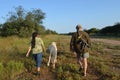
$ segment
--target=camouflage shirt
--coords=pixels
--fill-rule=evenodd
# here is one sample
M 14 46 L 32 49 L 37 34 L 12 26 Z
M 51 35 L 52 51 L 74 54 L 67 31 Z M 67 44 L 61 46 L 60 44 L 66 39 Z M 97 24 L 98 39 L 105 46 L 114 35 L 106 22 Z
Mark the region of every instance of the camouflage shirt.
M 79 44 L 77 43 L 76 42 L 78 38 L 82 38 L 90 47 L 90 37 L 89 36 L 86 32 L 82 31 L 78 31 L 80 32 L 75 32 L 72 36 L 70 43 L 70 49 L 71 51 L 75 51 L 77 53 L 82 53 L 89 52 L 89 47 L 85 47 L 84 50 L 82 50 L 79 48 Z

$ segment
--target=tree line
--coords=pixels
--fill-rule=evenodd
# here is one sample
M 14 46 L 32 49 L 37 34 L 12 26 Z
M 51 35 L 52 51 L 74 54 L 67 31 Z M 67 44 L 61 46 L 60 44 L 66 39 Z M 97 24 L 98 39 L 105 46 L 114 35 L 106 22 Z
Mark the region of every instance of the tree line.
M 26 11 L 22 6 L 19 6 L 15 8 L 15 12 L 9 12 L 8 17 L 5 23 L 1 24 L 0 25 L 0 36 L 9 36 L 16 35 L 20 37 L 27 37 L 31 36 L 32 32 L 37 31 L 39 35 L 40 34 L 58 34 L 57 32 L 49 29 L 46 29 L 44 25 L 43 27 L 43 19 L 45 19 L 45 13 L 43 12 L 39 9 L 34 9 L 30 11 Z M 101 29 L 93 28 L 87 30 L 83 30 L 85 31 L 89 34 L 92 35 L 96 35 L 103 36 L 101 35 L 108 36 L 120 36 L 120 23 L 116 23 L 115 25 L 111 26 L 107 26 Z M 70 33 L 66 33 L 64 34 L 71 35 L 75 32 L 68 32 Z
M 39 9 L 34 9 L 30 11 L 26 11 L 22 6 L 19 6 L 15 8 L 15 12 L 10 12 L 8 13 L 8 17 L 5 23 L 1 24 L 0 25 L 0 35 L 3 36 L 9 36 L 16 35 L 22 37 L 27 37 L 31 36 L 32 32 L 36 31 L 40 34 L 57 34 L 57 32 L 49 29 L 45 29 L 45 26 L 43 26 L 43 20 L 45 17 L 45 13 L 43 12 Z
M 103 35 L 114 36 L 120 36 L 120 23 L 116 23 L 116 24 L 112 26 L 108 26 L 104 28 L 99 31 L 99 34 Z
M 120 23 L 119 22 L 114 25 L 112 26 L 107 26 L 101 29 L 93 28 L 86 30 L 87 29 L 83 30 L 88 33 L 90 35 L 103 36 L 111 36 L 120 37 Z M 75 32 L 71 32 L 66 35 L 71 35 Z

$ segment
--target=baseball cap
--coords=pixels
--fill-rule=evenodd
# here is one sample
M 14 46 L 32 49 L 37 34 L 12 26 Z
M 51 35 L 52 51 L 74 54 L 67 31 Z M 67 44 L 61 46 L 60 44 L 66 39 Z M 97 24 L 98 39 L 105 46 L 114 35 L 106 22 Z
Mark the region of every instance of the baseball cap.
M 76 27 L 76 29 L 80 29 L 81 28 L 82 30 L 82 27 L 79 23 Z

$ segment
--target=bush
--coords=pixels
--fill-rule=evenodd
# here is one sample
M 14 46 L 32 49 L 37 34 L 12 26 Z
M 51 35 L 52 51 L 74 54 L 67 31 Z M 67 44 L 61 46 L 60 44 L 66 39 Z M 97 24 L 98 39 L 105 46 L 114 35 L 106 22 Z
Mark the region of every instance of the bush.
M 16 75 L 22 73 L 24 71 L 24 67 L 23 63 L 14 61 L 9 61 L 8 63 L 4 64 L 0 63 L 0 72 L 1 76 L 0 74 L 0 80 L 13 80 Z

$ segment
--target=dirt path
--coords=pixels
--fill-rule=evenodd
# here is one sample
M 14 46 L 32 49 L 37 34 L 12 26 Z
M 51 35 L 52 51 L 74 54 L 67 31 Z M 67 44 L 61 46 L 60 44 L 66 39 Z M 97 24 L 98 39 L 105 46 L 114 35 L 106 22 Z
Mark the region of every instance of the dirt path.
M 98 41 L 102 42 L 116 46 L 119 46 L 120 45 L 120 41 L 116 40 L 104 39 L 93 38 L 90 40 L 94 41 Z
M 55 77 L 55 75 L 48 69 L 50 68 L 42 68 L 41 70 L 40 77 L 39 75 L 35 75 L 35 72 L 34 71 L 30 72 L 25 72 L 17 76 L 16 77 L 14 80 L 56 80 Z

